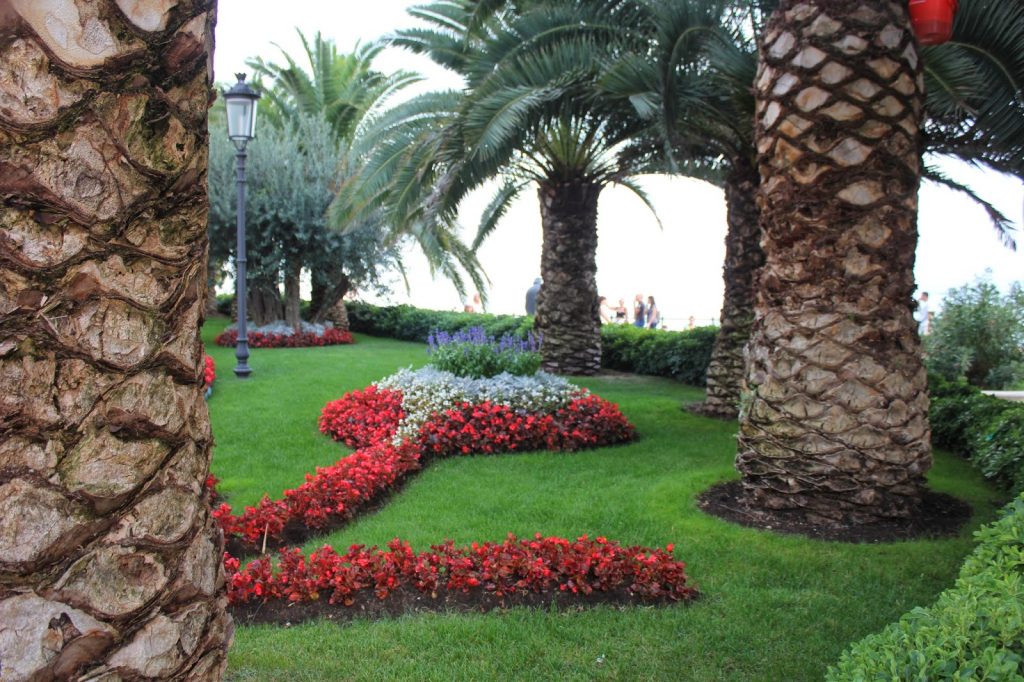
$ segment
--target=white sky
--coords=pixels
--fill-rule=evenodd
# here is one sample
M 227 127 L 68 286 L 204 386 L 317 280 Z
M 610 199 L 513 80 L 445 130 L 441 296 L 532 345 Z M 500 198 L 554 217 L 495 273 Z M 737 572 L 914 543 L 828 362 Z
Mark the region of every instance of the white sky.
M 662 231 L 646 207 L 630 191 L 613 187 L 603 191 L 599 205 L 598 291 L 613 302 L 622 297 L 629 303 L 636 293 L 654 295 L 671 327 L 680 329 L 691 314 L 701 323 L 717 322 L 723 290 L 721 269 L 724 258 L 725 210 L 723 192 L 705 183 L 681 178 L 649 177 L 642 181 L 665 227 Z M 1014 253 L 1002 246 L 983 211 L 971 201 L 949 190 L 925 184 L 920 192 L 919 241 L 915 274 L 920 289 L 931 292 L 934 310 L 947 289 L 965 284 L 991 268 L 993 280 L 1005 291 L 1010 282 L 1024 279 L 1024 235 L 1019 231 L 1024 215 L 1024 187 L 1019 180 L 959 164 L 944 164 L 946 172 L 968 184 L 1015 221 L 1020 249 Z M 234 83 L 233 73 L 246 70 L 244 59 L 256 56 L 279 62 L 278 44 L 297 57 L 301 52 L 296 26 L 311 38 L 318 30 L 342 51 L 415 23 L 405 8 L 425 3 L 402 0 L 376 0 L 370 4 L 341 0 L 220 0 L 216 32 L 215 71 L 218 82 Z M 522 313 L 525 291 L 539 274 L 541 231 L 536 193 L 529 191 L 515 204 L 478 255 L 490 279 L 490 312 Z M 455 288 L 443 279 L 432 280 L 422 257 L 411 251 L 407 257 L 411 294 L 397 281 L 392 301 L 439 309 L 461 308 Z M 428 76 L 420 90 L 453 87 L 458 81 L 426 59 L 400 50 L 386 50 L 376 64 L 380 70 L 412 69 Z M 460 216 L 468 240 L 490 195 L 485 191 L 468 197 Z

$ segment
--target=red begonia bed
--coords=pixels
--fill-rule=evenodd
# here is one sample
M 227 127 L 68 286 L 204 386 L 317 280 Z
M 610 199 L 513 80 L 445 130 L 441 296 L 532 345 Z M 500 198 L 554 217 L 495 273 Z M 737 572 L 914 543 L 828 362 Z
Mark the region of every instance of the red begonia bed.
M 662 604 L 693 599 L 698 594 L 685 575 L 685 564 L 672 558 L 673 545 L 661 549 L 626 547 L 602 537 L 570 539 L 538 536 L 528 541 L 510 536 L 503 542 L 456 547 L 449 541 L 419 553 L 397 538 L 384 549 L 354 545 L 343 555 L 326 546 L 306 558 L 299 549 L 284 547 L 343 525 L 354 516 L 373 508 L 433 457 L 543 449 L 568 451 L 626 442 L 633 438 L 633 428 L 614 404 L 589 394 L 550 414 L 523 414 L 498 403 L 462 404 L 431 416 L 419 429 L 417 439 L 395 444 L 392 439 L 403 416 L 401 393 L 371 386 L 326 404 L 319 421 L 321 431 L 357 449 L 331 466 L 319 468 L 280 500 L 265 498 L 236 517 L 225 503 L 213 512 L 224 530 L 229 551 L 225 555 L 229 602 L 242 620 L 284 622 L 319 616 L 343 619 L 393 614 L 416 610 L 484 609 L 495 606 L 551 604 L 565 601 Z M 243 566 L 236 556 L 257 553 L 263 556 Z M 268 547 L 280 549 L 276 563 L 265 552 Z M 212 491 L 217 479 L 207 481 Z

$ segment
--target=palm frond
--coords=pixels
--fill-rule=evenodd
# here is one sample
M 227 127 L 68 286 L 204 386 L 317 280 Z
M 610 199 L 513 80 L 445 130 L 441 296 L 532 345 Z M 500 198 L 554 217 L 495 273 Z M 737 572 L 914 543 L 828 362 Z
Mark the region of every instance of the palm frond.
M 984 209 L 990 220 L 1001 242 L 1010 250 L 1016 251 L 1016 241 L 1012 233 L 1017 231 L 1012 221 L 992 204 L 978 195 L 972 188 L 954 180 L 934 167 L 925 165 L 922 170 L 922 177 L 936 184 L 952 189 L 965 195 Z
M 507 212 L 510 206 L 526 187 L 527 183 L 517 182 L 507 178 L 499 187 L 483 212 L 477 232 L 471 247 L 475 252 L 485 239 L 493 233 L 497 225 Z

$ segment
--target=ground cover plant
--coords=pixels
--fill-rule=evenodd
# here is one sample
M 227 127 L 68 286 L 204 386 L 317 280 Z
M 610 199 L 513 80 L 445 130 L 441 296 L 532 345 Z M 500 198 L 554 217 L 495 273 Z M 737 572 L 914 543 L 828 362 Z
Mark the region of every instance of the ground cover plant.
M 289 627 L 240 625 L 230 655 L 229 678 L 238 680 L 395 679 L 565 679 L 820 680 L 849 644 L 885 627 L 914 607 L 929 604 L 953 583 L 964 557 L 975 547 L 970 533 L 994 516 L 994 506 L 1006 500 L 968 462 L 940 451 L 929 477 L 932 488 L 967 499 L 976 515 L 957 538 L 863 545 L 829 543 L 747 529 L 702 514 L 696 506 L 696 495 L 718 481 L 734 478 L 735 426 L 681 412 L 678 404 L 701 400 L 702 392 L 663 378 L 611 375 L 577 382 L 619 405 L 642 437 L 622 446 L 585 451 L 569 456 L 539 451 L 510 457 L 455 457 L 436 462 L 404 487 L 384 508 L 303 545 L 306 556 L 326 543 L 341 549 L 356 544 L 385 546 L 399 536 L 420 553 L 447 536 L 460 548 L 482 541 L 502 543 L 511 531 L 519 538 L 605 536 L 650 546 L 670 541 L 685 549 L 688 571 L 698 578 L 703 598 L 684 609 L 595 607 L 585 611 L 518 608 L 500 613 L 454 614 L 435 613 L 386 620 L 349 622 L 342 630 L 327 619 Z M 276 498 L 314 467 L 336 462 L 339 444 L 323 434 L 309 417 L 344 390 L 361 389 L 401 367 L 425 364 L 424 345 L 358 335 L 351 348 L 255 350 L 249 361 L 255 373 L 245 382 L 223 372 L 210 408 L 216 439 L 213 469 L 235 510 L 257 503 L 264 493 Z M 234 363 L 229 348 L 209 349 L 222 367 Z M 225 323 L 214 321 L 203 330 L 208 344 Z

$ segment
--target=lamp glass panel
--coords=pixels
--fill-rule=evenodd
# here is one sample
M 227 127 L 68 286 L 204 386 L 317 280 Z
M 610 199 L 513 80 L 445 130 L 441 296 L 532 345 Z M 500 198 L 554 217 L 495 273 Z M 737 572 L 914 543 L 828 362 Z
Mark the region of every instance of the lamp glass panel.
M 253 101 L 247 98 L 231 98 L 226 100 L 228 132 L 230 138 L 235 139 L 251 138 L 254 125 Z

